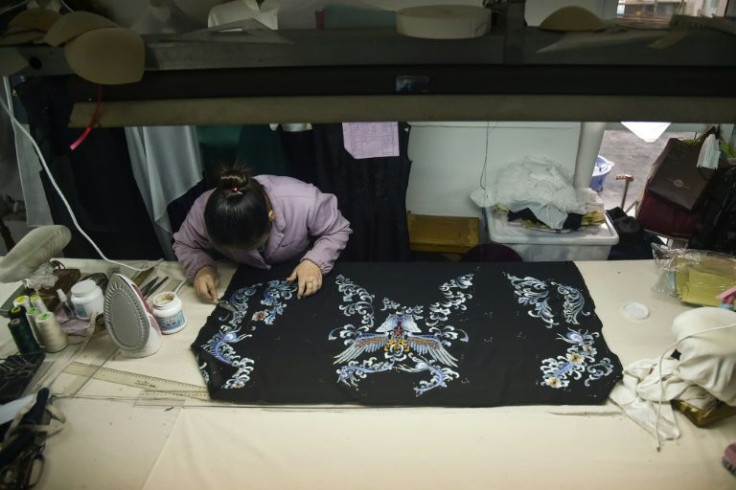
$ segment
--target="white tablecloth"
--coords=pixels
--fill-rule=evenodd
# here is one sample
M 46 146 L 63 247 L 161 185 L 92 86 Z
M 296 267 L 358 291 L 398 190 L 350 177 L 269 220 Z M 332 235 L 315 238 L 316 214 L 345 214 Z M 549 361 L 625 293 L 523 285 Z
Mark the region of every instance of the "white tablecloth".
M 506 488 L 687 489 L 736 488 L 736 478 L 721 466 L 721 455 L 728 444 L 736 441 L 736 416 L 702 430 L 677 414 L 683 437 L 664 443 L 661 453 L 655 451 L 653 438 L 613 406 L 538 406 L 471 409 L 427 408 L 232 407 L 198 403 L 145 405 L 134 400 L 141 390 L 91 379 L 74 398 L 59 398 L 55 403 L 69 418 L 65 430 L 48 440 L 42 488 L 64 489 L 261 488 Z M 673 340 L 669 330 L 673 318 L 689 307 L 651 291 L 658 275 L 652 261 L 616 261 L 608 262 L 578 262 L 603 323 L 605 340 L 624 365 L 634 360 L 658 357 Z M 189 347 L 214 306 L 199 301 L 190 285 L 180 291 L 188 323 L 183 331 L 166 337 L 158 354 L 142 359 L 110 358 L 106 367 L 204 386 Z M 105 333 L 94 337 L 78 361 L 94 360 L 108 355 L 111 344 Z M 628 301 L 643 302 L 650 310 L 649 318 L 638 321 L 628 320 L 619 308 Z M 68 267 L 79 267 L 84 273 L 108 269 L 101 261 L 64 260 Z M 167 263 L 158 266 L 172 277 L 184 277 L 177 264 Z M 221 293 L 235 269 L 225 264 L 221 266 Z M 52 391 L 62 391 L 72 375 L 61 374 L 52 385 Z M 13 285 L 0 285 L 3 299 L 15 290 Z

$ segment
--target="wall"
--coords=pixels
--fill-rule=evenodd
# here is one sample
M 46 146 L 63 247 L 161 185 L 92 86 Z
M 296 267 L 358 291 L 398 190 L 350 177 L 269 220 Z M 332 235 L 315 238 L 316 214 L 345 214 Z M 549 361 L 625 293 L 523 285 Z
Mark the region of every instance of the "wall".
M 407 209 L 417 214 L 456 216 L 479 216 L 479 210 L 468 197 L 470 193 L 479 188 L 486 167 L 486 175 L 495 168 L 523 157 L 528 154 L 544 156 L 557 160 L 570 171 L 570 175 L 574 174 L 581 124 L 565 122 L 542 122 L 538 123 L 520 122 L 413 122 L 409 144 L 409 157 L 413 162 L 407 195 Z M 486 133 L 489 151 L 486 158 Z

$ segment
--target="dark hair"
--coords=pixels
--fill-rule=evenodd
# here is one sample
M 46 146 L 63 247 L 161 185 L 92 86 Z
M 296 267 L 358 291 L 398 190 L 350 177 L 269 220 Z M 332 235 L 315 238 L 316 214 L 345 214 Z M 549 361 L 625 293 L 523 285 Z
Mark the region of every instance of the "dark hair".
M 210 240 L 213 244 L 223 247 L 235 247 L 247 249 L 255 247 L 262 238 L 270 231 L 271 223 L 269 217 L 270 205 L 263 186 L 251 176 L 247 170 L 239 169 L 227 169 L 220 175 L 217 187 L 209 197 L 205 207 L 204 216 L 205 223 Z

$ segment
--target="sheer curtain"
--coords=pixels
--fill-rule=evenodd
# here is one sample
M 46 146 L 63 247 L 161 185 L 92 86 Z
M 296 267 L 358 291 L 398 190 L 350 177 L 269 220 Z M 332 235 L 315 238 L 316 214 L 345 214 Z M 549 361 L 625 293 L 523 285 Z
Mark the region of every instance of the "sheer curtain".
M 166 209 L 170 203 L 183 195 L 202 180 L 202 165 L 196 129 L 192 126 L 157 126 L 155 127 L 131 127 L 125 129 L 132 169 L 146 207 L 153 223 L 156 234 L 167 260 L 175 260 L 171 244 L 173 229 Z

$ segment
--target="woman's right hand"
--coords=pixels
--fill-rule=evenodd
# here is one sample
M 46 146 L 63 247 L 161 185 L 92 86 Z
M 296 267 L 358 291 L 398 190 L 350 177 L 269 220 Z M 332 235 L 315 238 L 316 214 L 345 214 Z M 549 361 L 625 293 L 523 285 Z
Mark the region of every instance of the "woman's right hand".
M 196 272 L 193 282 L 194 287 L 201 298 L 207 301 L 217 303 L 219 299 L 217 291 L 218 281 L 216 269 L 212 266 L 204 266 Z

